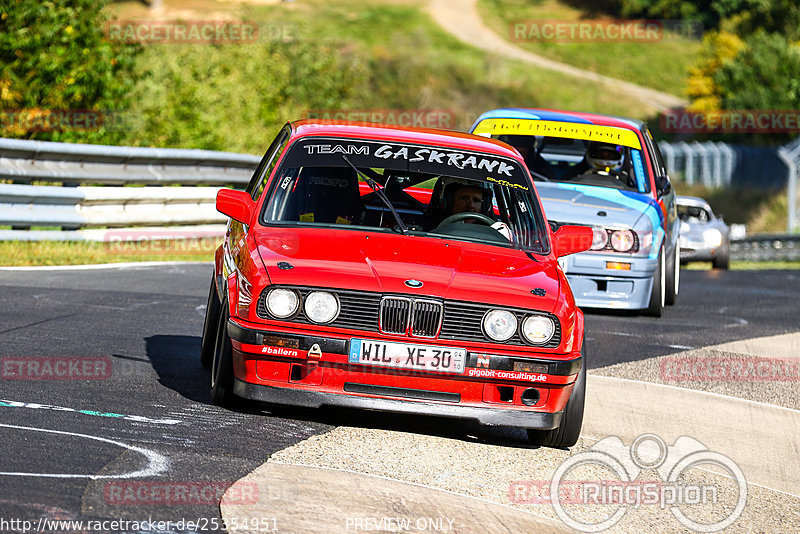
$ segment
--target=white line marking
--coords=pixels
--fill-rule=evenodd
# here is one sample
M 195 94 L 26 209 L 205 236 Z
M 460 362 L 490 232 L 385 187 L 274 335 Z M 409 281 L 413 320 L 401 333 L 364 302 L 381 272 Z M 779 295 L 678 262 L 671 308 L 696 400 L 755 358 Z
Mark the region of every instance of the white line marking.
M 671 348 L 685 350 L 691 350 L 695 348 L 696 347 L 681 345 L 667 345 L 668 348 Z
M 722 398 L 728 400 L 738 401 L 788 411 L 795 413 L 800 414 L 800 410 L 762 402 L 711 392 L 700 390 L 669 385 L 655 382 L 650 382 L 604 375 L 600 375 L 590 372 L 590 375 L 596 378 L 608 379 L 628 382 L 632 382 L 645 384 L 677 390 L 684 392 L 691 392 L 699 394 Z
M 0 472 L 0 475 L 54 478 L 86 478 L 94 480 L 99 479 L 124 479 L 156 476 L 168 470 L 170 463 L 168 459 L 160 453 L 114 440 L 79 433 L 13 425 L 0 423 L 0 427 L 72 436 L 82 437 L 118 446 L 144 455 L 149 460 L 146 468 L 118 475 L 95 475 L 60 473 L 36 473 L 14 472 Z
M 749 323 L 746 319 L 737 317 L 730 316 L 732 317 L 728 317 L 736 322 L 736 323 L 723 325 L 723 328 L 730 328 L 734 327 L 745 326 L 749 324 Z
M 0 267 L 0 271 L 50 271 L 73 270 L 83 270 L 128 268 L 162 266 L 187 265 L 211 265 L 214 261 L 153 261 L 151 262 L 130 262 L 82 265 L 48 266 L 6 266 Z
M 0 399 L 0 407 L 42 409 L 55 411 L 79 413 L 92 416 L 101 417 L 122 419 L 130 421 L 157 424 L 173 425 L 183 423 L 183 421 L 176 419 L 154 419 L 149 417 L 126 414 L 120 414 L 112 412 L 103 412 L 94 410 L 78 409 L 53 405 L 34 403 L 29 403 L 4 399 Z

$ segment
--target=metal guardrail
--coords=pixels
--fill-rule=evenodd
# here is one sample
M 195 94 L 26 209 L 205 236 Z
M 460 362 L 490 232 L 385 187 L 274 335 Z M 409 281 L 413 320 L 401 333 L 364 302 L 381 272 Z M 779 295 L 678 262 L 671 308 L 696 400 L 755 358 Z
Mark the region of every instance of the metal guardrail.
M 789 170 L 787 189 L 788 200 L 787 231 L 793 233 L 800 230 L 800 222 L 797 215 L 800 202 L 800 193 L 797 186 L 798 176 L 800 173 L 800 136 L 793 141 L 782 147 L 778 152 L 780 158 L 787 166 Z
M 13 230 L 0 230 L 0 240 L 19 240 L 104 239 L 105 233 L 84 231 L 83 229 L 149 226 L 223 224 L 227 219 L 215 209 L 216 193 L 220 186 L 241 186 L 248 182 L 260 158 L 254 155 L 187 149 L 161 149 L 44 142 L 0 138 L 0 179 L 11 180 L 13 184 L 0 184 L 0 225 L 11 226 Z M 30 232 L 30 227 L 56 227 L 61 230 Z M 59 182 L 63 185 L 29 185 L 33 182 Z M 205 236 L 209 230 L 201 228 L 200 233 Z M 200 187 L 169 187 L 165 186 L 204 186 Z M 124 187 L 132 185 L 146 187 Z
M 33 181 L 55 181 L 73 185 L 84 183 L 111 185 L 208 185 L 247 184 L 261 157 L 253 155 L 190 149 L 165 149 L 61 143 L 0 138 L 0 179 L 10 179 L 17 183 L 29 183 Z
M 731 241 L 731 256 L 732 260 L 747 261 L 800 261 L 800 235 L 759 235 Z

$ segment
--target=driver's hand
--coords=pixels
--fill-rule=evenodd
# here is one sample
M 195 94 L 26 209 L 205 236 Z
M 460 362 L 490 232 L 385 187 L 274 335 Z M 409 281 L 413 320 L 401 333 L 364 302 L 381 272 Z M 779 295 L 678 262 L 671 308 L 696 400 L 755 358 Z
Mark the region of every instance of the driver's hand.
M 513 242 L 513 235 L 509 227 L 503 221 L 498 221 L 491 225 L 491 228 L 495 229 L 505 237 L 509 242 Z

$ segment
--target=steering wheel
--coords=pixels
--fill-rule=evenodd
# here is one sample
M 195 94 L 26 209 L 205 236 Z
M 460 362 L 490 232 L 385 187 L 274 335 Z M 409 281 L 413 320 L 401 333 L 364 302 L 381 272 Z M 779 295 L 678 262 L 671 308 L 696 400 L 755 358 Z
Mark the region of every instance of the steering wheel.
M 466 219 L 474 219 L 488 226 L 493 225 L 496 221 L 484 214 L 475 212 L 460 212 L 452 215 L 444 219 L 439 225 L 439 226 L 452 223 L 459 222 Z

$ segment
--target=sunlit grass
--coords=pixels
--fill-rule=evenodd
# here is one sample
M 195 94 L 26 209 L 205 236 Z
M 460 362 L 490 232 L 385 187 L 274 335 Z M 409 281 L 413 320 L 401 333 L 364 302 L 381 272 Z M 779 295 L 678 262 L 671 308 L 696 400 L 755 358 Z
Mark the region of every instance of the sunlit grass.
M 744 261 L 735 261 L 731 260 L 730 267 L 731 270 L 800 270 L 800 261 L 766 261 L 762 262 Z M 711 262 L 693 262 L 682 266 L 681 269 L 699 271 L 708 270 L 712 270 Z
M 498 34 L 531 52 L 581 68 L 635 83 L 679 96 L 683 96 L 689 67 L 695 62 L 701 47 L 699 40 L 666 32 L 661 39 L 652 41 L 610 42 L 589 41 L 563 42 L 538 42 L 519 37 L 515 39 L 510 30 L 513 23 L 523 21 L 535 21 L 539 24 L 549 21 L 577 21 L 581 19 L 610 19 L 615 17 L 607 15 L 585 14 L 576 8 L 557 0 L 545 0 L 538 2 L 527 0 L 479 0 L 479 10 L 485 23 Z
M 14 241 L 0 243 L 0 266 L 37 266 L 74 265 L 154 261 L 213 261 L 214 251 L 219 244 L 219 239 L 195 239 L 154 241 L 145 241 L 136 243 L 110 242 Z

